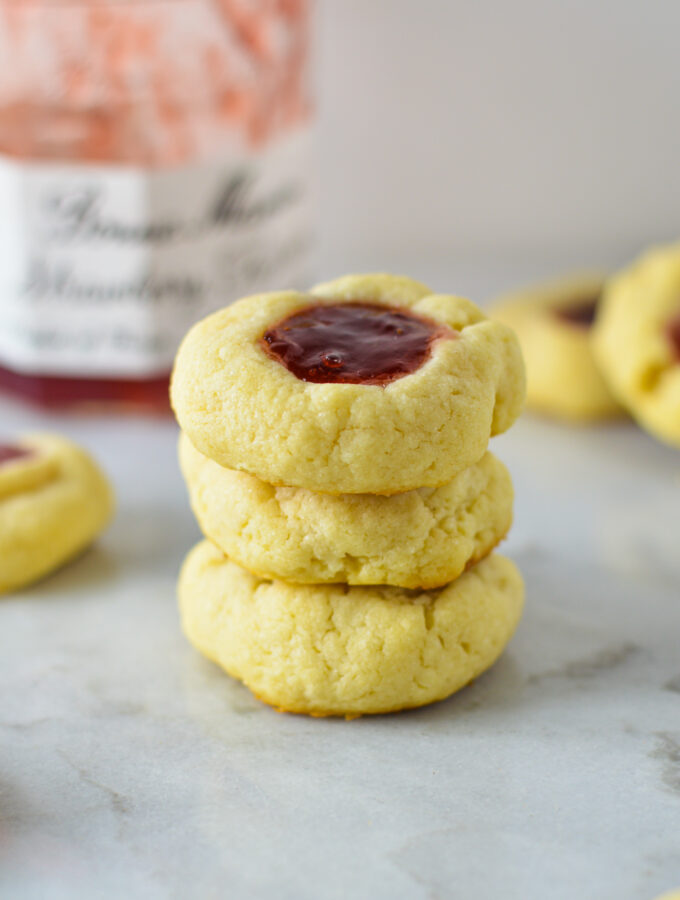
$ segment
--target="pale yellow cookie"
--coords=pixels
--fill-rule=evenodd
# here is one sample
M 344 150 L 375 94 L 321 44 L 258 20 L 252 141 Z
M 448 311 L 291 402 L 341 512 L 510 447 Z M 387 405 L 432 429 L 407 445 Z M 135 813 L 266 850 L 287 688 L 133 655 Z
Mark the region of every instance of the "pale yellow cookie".
M 309 714 L 349 716 L 389 712 L 423 705 L 448 697 L 492 665 L 501 653 L 517 626 L 523 603 L 523 582 L 514 564 L 500 555 L 490 555 L 449 585 L 434 591 L 408 591 L 400 588 L 327 585 L 297 585 L 261 579 L 227 559 L 211 542 L 205 540 L 192 550 L 184 564 L 179 580 L 179 599 L 184 631 L 194 647 L 249 687 L 262 700 L 282 710 Z
M 575 422 L 586 422 L 620 415 L 622 411 L 609 390 L 592 354 L 590 334 L 604 280 L 600 275 L 583 275 L 522 290 L 499 299 L 490 311 L 493 316 L 513 328 L 519 338 L 526 366 L 528 407 L 542 413 Z
M 599 314 L 593 333 L 594 352 L 612 390 L 642 426 L 662 440 L 680 447 L 680 243 L 649 251 L 633 264 L 608 282 L 602 297 Z
M 487 555 L 507 533 L 512 521 L 513 487 L 506 467 L 489 452 L 443 487 L 421 489 L 390 496 L 360 494 L 327 495 L 300 488 L 275 487 L 248 474 L 221 467 L 197 451 L 184 434 L 180 440 L 180 462 L 189 490 L 192 506 L 202 531 L 235 562 L 262 576 L 303 583 L 387 584 L 409 588 L 442 586 L 459 576 L 468 566 Z
M 25 436 L 0 449 L 0 593 L 13 590 L 35 581 L 75 556 L 94 540 L 112 517 L 113 497 L 108 481 L 92 459 L 80 448 L 66 439 L 54 435 L 38 434 Z M 15 448 L 21 455 L 12 453 Z
M 680 900 L 680 888 L 678 889 L 669 891 L 664 893 L 656 898 L 656 900 Z
M 285 292 L 248 297 L 201 321 L 191 329 L 179 349 L 172 381 L 172 402 L 181 426 L 199 450 L 223 466 L 248 472 L 268 482 L 333 493 L 391 493 L 444 484 L 483 456 L 490 436 L 505 431 L 518 416 L 524 401 L 524 372 L 519 346 L 513 332 L 501 323 L 488 320 L 470 301 L 434 293 L 411 279 L 386 275 L 350 276 L 316 287 L 308 294 Z M 316 383 L 301 379 L 267 353 L 263 342 L 266 332 L 299 311 L 322 307 L 355 306 L 363 302 L 407 313 L 447 334 L 433 341 L 428 358 L 414 371 L 387 384 Z

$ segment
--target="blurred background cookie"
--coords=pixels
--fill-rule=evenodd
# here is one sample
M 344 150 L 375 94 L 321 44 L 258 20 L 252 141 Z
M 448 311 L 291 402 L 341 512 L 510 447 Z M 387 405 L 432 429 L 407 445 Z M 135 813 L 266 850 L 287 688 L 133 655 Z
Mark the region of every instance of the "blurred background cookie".
M 661 440 L 680 447 L 680 243 L 650 250 L 613 278 L 606 286 L 593 334 L 593 344 L 596 358 L 614 393 L 642 426 Z
M 605 277 L 595 274 L 567 278 L 527 288 L 497 299 L 491 314 L 514 329 L 522 345 L 527 377 L 527 407 L 542 413 L 574 422 L 588 422 L 622 415 L 622 410 L 609 389 L 593 356 L 591 345 L 591 329 L 597 315 Z
M 9 444 L 0 444 L 0 592 L 6 592 L 26 585 L 47 574 L 85 549 L 105 527 L 113 514 L 113 494 L 106 477 L 91 457 L 82 448 L 57 435 L 38 434 L 24 436 Z

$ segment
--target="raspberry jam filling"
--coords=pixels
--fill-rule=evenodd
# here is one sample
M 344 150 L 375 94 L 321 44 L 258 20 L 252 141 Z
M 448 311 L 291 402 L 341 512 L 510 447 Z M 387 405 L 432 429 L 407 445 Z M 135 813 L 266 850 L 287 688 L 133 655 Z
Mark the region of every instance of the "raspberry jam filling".
M 33 454 L 30 450 L 7 444 L 0 444 L 0 466 L 7 463 L 13 462 L 19 459 L 29 457 Z
M 667 333 L 674 355 L 676 361 L 680 363 L 680 311 L 668 321 L 666 328 Z
M 458 334 L 448 327 L 398 308 L 367 302 L 349 302 L 330 305 L 317 305 L 298 311 L 275 325 L 264 334 L 261 343 L 267 355 L 276 360 L 302 381 L 318 383 L 337 383 L 385 385 L 414 372 L 430 357 L 433 344 L 437 339 L 454 339 Z
M 557 317 L 569 323 L 582 327 L 586 329 L 591 327 L 595 320 L 599 299 L 599 295 L 592 297 L 585 297 L 579 300 L 566 305 L 557 307 L 555 313 Z

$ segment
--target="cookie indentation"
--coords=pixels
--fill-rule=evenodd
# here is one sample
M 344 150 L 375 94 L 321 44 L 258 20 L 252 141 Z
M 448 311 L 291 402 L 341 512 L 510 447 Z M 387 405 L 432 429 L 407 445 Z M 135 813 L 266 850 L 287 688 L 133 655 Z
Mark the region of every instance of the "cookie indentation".
M 26 458 L 33 456 L 33 452 L 29 449 L 9 444 L 4 444 L 0 443 L 0 466 L 17 461 Z
M 589 297 L 585 297 L 565 305 L 561 305 L 555 309 L 555 315 L 559 318 L 571 324 L 587 329 L 593 325 L 596 317 L 599 299 L 599 295 Z
M 674 357 L 676 362 L 680 362 L 680 311 L 678 314 L 671 318 L 667 324 L 667 335 L 671 345 Z

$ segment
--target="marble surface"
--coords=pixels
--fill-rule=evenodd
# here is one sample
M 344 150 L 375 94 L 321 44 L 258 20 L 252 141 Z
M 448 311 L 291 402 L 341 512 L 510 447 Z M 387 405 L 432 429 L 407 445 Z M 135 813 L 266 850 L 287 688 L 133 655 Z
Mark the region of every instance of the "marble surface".
M 528 593 L 525 618 L 505 655 L 492 671 L 449 701 L 415 712 L 348 722 L 278 715 L 193 652 L 179 632 L 174 589 L 180 559 L 198 537 L 175 463 L 175 429 L 171 422 L 90 418 L 49 419 L 1 401 L 2 431 L 54 426 L 82 441 L 97 454 L 115 482 L 120 504 L 115 524 L 91 551 L 45 582 L 0 603 L 0 896 L 10 898 L 310 898 L 521 898 L 525 900 L 649 900 L 680 881 L 680 457 L 626 423 L 575 431 L 527 417 L 492 446 L 513 471 L 517 495 L 516 524 L 504 548 L 525 573 Z

